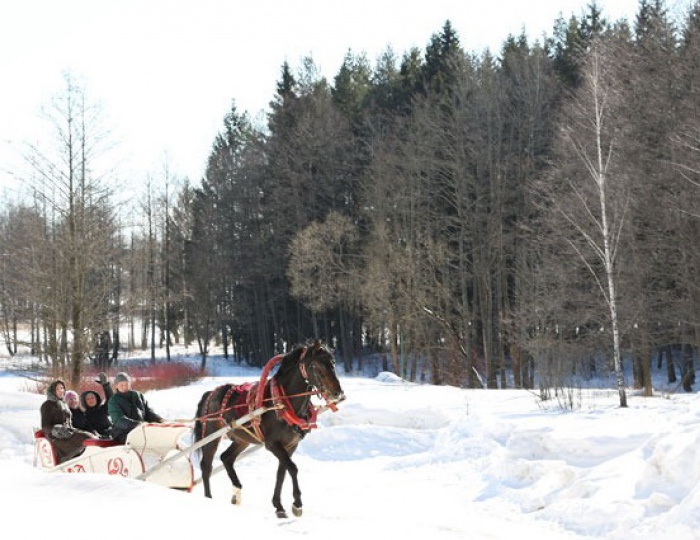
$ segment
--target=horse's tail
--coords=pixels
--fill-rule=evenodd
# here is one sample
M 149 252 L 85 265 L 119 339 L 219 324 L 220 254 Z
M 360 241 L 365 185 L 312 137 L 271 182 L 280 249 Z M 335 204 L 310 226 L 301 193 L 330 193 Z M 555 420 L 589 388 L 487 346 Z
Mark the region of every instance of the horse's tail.
M 194 433 L 194 438 L 195 442 L 203 438 L 203 428 L 204 424 L 201 419 L 203 417 L 209 412 L 205 410 L 207 401 L 212 391 L 206 391 L 202 396 L 198 404 L 195 416 Z

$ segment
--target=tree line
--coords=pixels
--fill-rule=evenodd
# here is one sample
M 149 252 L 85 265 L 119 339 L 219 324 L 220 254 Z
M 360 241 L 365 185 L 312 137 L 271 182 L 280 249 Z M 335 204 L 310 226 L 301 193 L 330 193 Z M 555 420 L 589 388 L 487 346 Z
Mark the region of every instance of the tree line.
M 348 53 L 331 83 L 319 74 L 311 57 L 295 71 L 285 62 L 264 125 L 257 125 L 233 104 L 213 145 L 201 183 L 176 185 L 166 170 L 159 194 L 150 184 L 135 228 L 109 198 L 114 186 L 98 175 L 91 153 L 101 138 L 88 130 L 92 118 L 79 90 L 69 86 L 53 118 L 59 142 L 56 155 L 31 154 L 37 189 L 32 203 L 8 208 L 2 216 L 0 313 L 9 349 L 16 345 L 17 324 L 30 325 L 33 349 L 80 372 L 90 334 L 111 328 L 117 351 L 120 326 L 143 324 L 144 345 L 167 347 L 177 340 L 198 344 L 204 366 L 210 342 L 220 340 L 226 354 L 258 366 L 289 345 L 317 336 L 333 344 L 347 372 L 360 369 L 366 350 L 381 354 L 386 368 L 409 379 L 473 387 L 556 387 L 580 377 L 613 375 L 625 406 L 623 365 L 631 365 L 634 385 L 650 394 L 652 363 L 665 358 L 669 379 L 692 389 L 700 316 L 700 292 L 696 276 L 700 261 L 700 162 L 696 110 L 700 103 L 700 2 L 673 18 L 662 0 L 641 0 L 634 21 L 608 21 L 594 2 L 581 15 L 555 21 L 551 36 L 530 43 L 525 33 L 505 39 L 499 54 L 466 52 L 449 20 L 429 40 L 425 50 L 414 48 L 398 56 L 389 46 L 373 65 L 364 54 Z

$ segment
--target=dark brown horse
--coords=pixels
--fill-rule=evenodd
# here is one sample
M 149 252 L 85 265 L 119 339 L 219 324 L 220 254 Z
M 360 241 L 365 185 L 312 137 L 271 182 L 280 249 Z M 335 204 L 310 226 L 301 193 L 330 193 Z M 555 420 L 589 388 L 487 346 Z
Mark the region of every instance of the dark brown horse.
M 253 411 L 266 411 L 241 426 L 235 426 L 226 434 L 232 441 L 230 445 L 221 455 L 221 460 L 234 487 L 233 504 L 240 504 L 242 486 L 234 467 L 235 459 L 250 445 L 261 444 L 276 456 L 279 462 L 272 502 L 278 517 L 288 517 L 280 500 L 285 474 L 289 472 L 293 485 L 293 514 L 300 517 L 302 511 L 301 493 L 298 481 L 298 470 L 291 457 L 301 440 L 315 426 L 315 418 L 320 408 L 312 403 L 311 396 L 316 395 L 327 402 L 322 408 L 336 409 L 335 405 L 345 397 L 335 371 L 334 353 L 326 346 L 317 341 L 310 344 L 298 346 L 286 354 L 275 357 L 268 362 L 259 382 L 240 385 L 225 384 L 205 393 L 199 402 L 194 430 L 196 442 L 208 436 Z M 211 498 L 210 479 L 213 459 L 216 453 L 220 437 L 202 446 L 200 464 L 205 496 Z M 279 363 L 278 371 L 268 381 L 267 376 L 270 369 Z

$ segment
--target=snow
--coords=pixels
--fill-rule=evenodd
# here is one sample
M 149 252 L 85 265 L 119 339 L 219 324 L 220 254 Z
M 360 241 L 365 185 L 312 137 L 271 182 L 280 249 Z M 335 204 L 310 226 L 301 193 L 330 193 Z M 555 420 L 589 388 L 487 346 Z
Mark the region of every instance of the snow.
M 32 427 L 37 426 L 43 396 L 29 391 L 32 381 L 9 372 L 0 373 L 0 476 L 3 480 L 1 527 L 5 538 L 38 540 L 56 534 L 87 536 L 107 540 L 133 535 L 169 538 L 304 538 L 313 539 L 428 538 L 432 540 L 476 538 L 482 540 L 524 537 L 551 540 L 594 538 L 633 540 L 671 538 L 679 540 L 700 538 L 700 399 L 697 393 L 673 392 L 673 387 L 648 399 L 629 391 L 627 408 L 620 408 L 618 392 L 594 388 L 575 390 L 581 406 L 569 410 L 559 400 L 541 401 L 534 392 L 523 390 L 472 390 L 409 383 L 387 372 L 374 377 L 340 376 L 347 398 L 336 413 L 325 412 L 294 454 L 305 506 L 302 518 L 276 519 L 271 501 L 277 462 L 268 451 L 255 452 L 238 461 L 237 469 L 243 485 L 243 504 L 230 505 L 231 485 L 224 472 L 212 478 L 213 499 L 204 498 L 200 484 L 190 494 L 135 480 L 99 475 L 47 473 L 33 467 Z M 192 419 L 200 394 L 225 382 L 240 383 L 258 379 L 260 370 L 230 365 L 189 386 L 146 393 L 150 406 L 168 419 Z M 286 479 L 282 502 L 291 511 L 291 483 Z

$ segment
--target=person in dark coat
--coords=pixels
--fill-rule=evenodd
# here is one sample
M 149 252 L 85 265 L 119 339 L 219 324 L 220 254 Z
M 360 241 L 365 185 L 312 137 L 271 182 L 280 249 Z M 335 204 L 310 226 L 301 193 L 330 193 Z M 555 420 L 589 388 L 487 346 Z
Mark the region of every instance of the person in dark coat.
M 64 400 L 64 396 L 66 391 L 65 384 L 62 380 L 56 380 L 49 385 L 46 392 L 46 400 L 40 407 L 41 421 L 41 427 L 46 437 L 50 440 L 54 447 L 58 463 L 62 463 L 79 455 L 84 451 L 83 441 L 95 437 L 91 434 L 73 427 L 70 409 Z
M 124 444 L 126 440 L 128 433 L 141 423 L 146 422 L 162 423 L 164 419 L 150 408 L 143 394 L 131 389 L 131 380 L 128 374 L 120 371 L 114 378 L 114 393 L 108 403 L 108 411 L 113 423 L 112 438 Z
M 109 332 L 104 330 L 97 335 L 97 342 L 95 346 L 95 362 L 98 367 L 104 369 L 108 368 L 110 364 L 109 354 L 112 344 Z
M 111 437 L 112 427 L 112 421 L 108 413 L 108 402 L 114 393 L 105 373 L 101 372 L 96 381 L 102 386 L 105 396 L 104 400 L 95 390 L 87 390 L 81 393 L 80 398 L 80 403 L 83 415 L 85 421 L 83 429 L 96 433 L 103 438 L 107 438 Z

